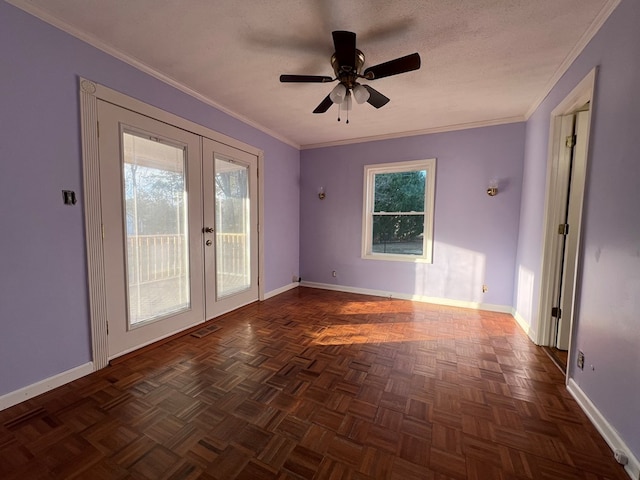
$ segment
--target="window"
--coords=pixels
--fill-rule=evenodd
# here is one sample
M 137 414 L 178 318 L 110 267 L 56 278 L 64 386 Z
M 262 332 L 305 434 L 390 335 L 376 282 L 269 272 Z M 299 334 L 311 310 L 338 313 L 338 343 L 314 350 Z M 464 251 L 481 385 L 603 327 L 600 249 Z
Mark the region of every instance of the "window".
M 365 166 L 363 224 L 362 257 L 368 259 L 410 261 L 415 262 L 432 262 L 433 219 L 435 184 L 435 159 Z

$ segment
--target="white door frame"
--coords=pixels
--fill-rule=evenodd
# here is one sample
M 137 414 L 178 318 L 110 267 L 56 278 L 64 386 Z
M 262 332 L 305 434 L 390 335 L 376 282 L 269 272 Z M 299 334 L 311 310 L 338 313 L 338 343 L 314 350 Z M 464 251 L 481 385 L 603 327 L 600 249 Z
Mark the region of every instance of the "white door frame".
M 558 231 L 562 213 L 566 206 L 562 199 L 566 197 L 566 181 L 568 174 L 563 168 L 567 162 L 562 162 L 565 151 L 565 137 L 563 129 L 563 118 L 581 109 L 585 104 L 590 103 L 590 109 L 593 110 L 594 91 L 597 72 L 597 67 L 591 71 L 551 113 L 547 170 L 545 209 L 539 307 L 538 312 L 538 331 L 536 341 L 538 345 L 548 346 L 553 344 L 551 339 L 552 329 L 551 310 L 554 302 L 556 266 L 558 259 L 558 246 L 562 238 Z M 585 183 L 584 177 L 571 186 L 577 190 L 574 198 L 578 199 L 579 205 L 574 205 L 578 213 L 578 224 L 570 227 L 577 239 L 575 261 L 573 265 L 565 266 L 571 270 L 575 279 L 577 274 L 581 231 L 581 223 Z M 574 301 L 576 296 L 575 281 L 570 289 L 570 296 Z M 570 333 L 569 362 L 571 359 L 572 332 Z M 588 155 L 589 138 L 586 139 L 587 151 L 584 157 L 586 162 Z M 592 115 L 590 115 L 587 136 L 589 135 Z M 574 318 L 576 312 L 574 307 L 573 312 Z M 580 169 L 586 172 L 586 168 Z M 573 329 L 573 318 L 571 324 Z
M 97 103 L 99 99 L 136 112 L 252 154 L 258 156 L 258 218 L 259 230 L 258 234 L 259 248 L 259 300 L 264 300 L 264 236 L 262 227 L 264 215 L 264 182 L 263 178 L 264 154 L 262 150 L 140 101 L 99 84 L 81 77 L 79 83 L 83 172 L 83 204 L 85 221 L 89 298 L 89 311 L 91 327 L 94 371 L 108 366 L 107 315 L 107 298 L 105 285 L 104 254 L 102 239 L 102 214 L 99 175 L 98 124 Z

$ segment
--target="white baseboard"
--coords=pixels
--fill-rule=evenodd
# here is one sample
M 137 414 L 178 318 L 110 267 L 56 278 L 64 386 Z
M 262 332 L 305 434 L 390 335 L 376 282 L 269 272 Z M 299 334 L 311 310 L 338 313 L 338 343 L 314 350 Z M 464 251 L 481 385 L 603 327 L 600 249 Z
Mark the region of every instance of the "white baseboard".
M 636 480 L 640 480 L 640 462 L 634 455 L 612 425 L 607 420 L 596 407 L 573 379 L 569 379 L 567 389 L 591 421 L 606 442 L 613 451 L 620 450 L 628 457 L 628 463 L 624 466 L 625 470 L 631 479 Z
M 537 339 L 537 335 L 535 330 L 531 328 L 531 327 L 515 308 L 512 308 L 511 313 L 517 323 L 527 335 L 534 344 L 537 344 L 536 339 Z
M 271 291 L 264 294 L 264 300 L 268 299 L 275 296 L 297 287 L 300 285 L 298 282 L 292 282 L 292 283 Z
M 401 299 L 447 306 L 466 308 L 511 314 L 514 309 L 510 306 L 499 305 L 465 301 L 436 297 L 430 297 L 421 295 L 409 294 L 369 289 L 339 285 L 302 281 L 299 286 L 337 291 L 384 297 Z
M 87 375 L 94 371 L 93 362 L 87 363 L 66 371 L 25 387 L 7 394 L 0 396 L 0 411 L 32 398 Z

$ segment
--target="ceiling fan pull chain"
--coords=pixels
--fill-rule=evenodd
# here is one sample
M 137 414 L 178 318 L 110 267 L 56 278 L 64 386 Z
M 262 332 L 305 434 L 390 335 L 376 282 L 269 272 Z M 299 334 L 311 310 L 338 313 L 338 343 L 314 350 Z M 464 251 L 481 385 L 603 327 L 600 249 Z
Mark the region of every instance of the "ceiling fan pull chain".
M 337 121 L 340 122 L 341 120 L 340 116 L 341 104 L 338 104 L 338 116 Z

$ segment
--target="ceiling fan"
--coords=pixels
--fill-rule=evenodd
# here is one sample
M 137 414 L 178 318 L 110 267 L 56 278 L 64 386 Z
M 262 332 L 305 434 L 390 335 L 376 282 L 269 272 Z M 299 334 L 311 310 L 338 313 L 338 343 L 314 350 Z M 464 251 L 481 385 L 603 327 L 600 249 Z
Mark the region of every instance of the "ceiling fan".
M 330 59 L 335 74 L 335 78 L 327 76 L 303 75 L 280 75 L 280 82 L 287 83 L 325 83 L 337 81 L 339 82 L 330 93 L 316 108 L 312 113 L 325 113 L 335 102 L 348 111 L 352 109 L 352 97 L 359 103 L 367 102 L 375 108 L 379 108 L 387 104 L 391 100 L 368 85 L 358 83 L 359 79 L 373 80 L 420 69 L 421 61 L 419 54 L 415 53 L 392 60 L 367 68 L 361 73 L 365 60 L 363 52 L 356 48 L 356 34 L 348 31 L 332 31 L 335 52 Z

